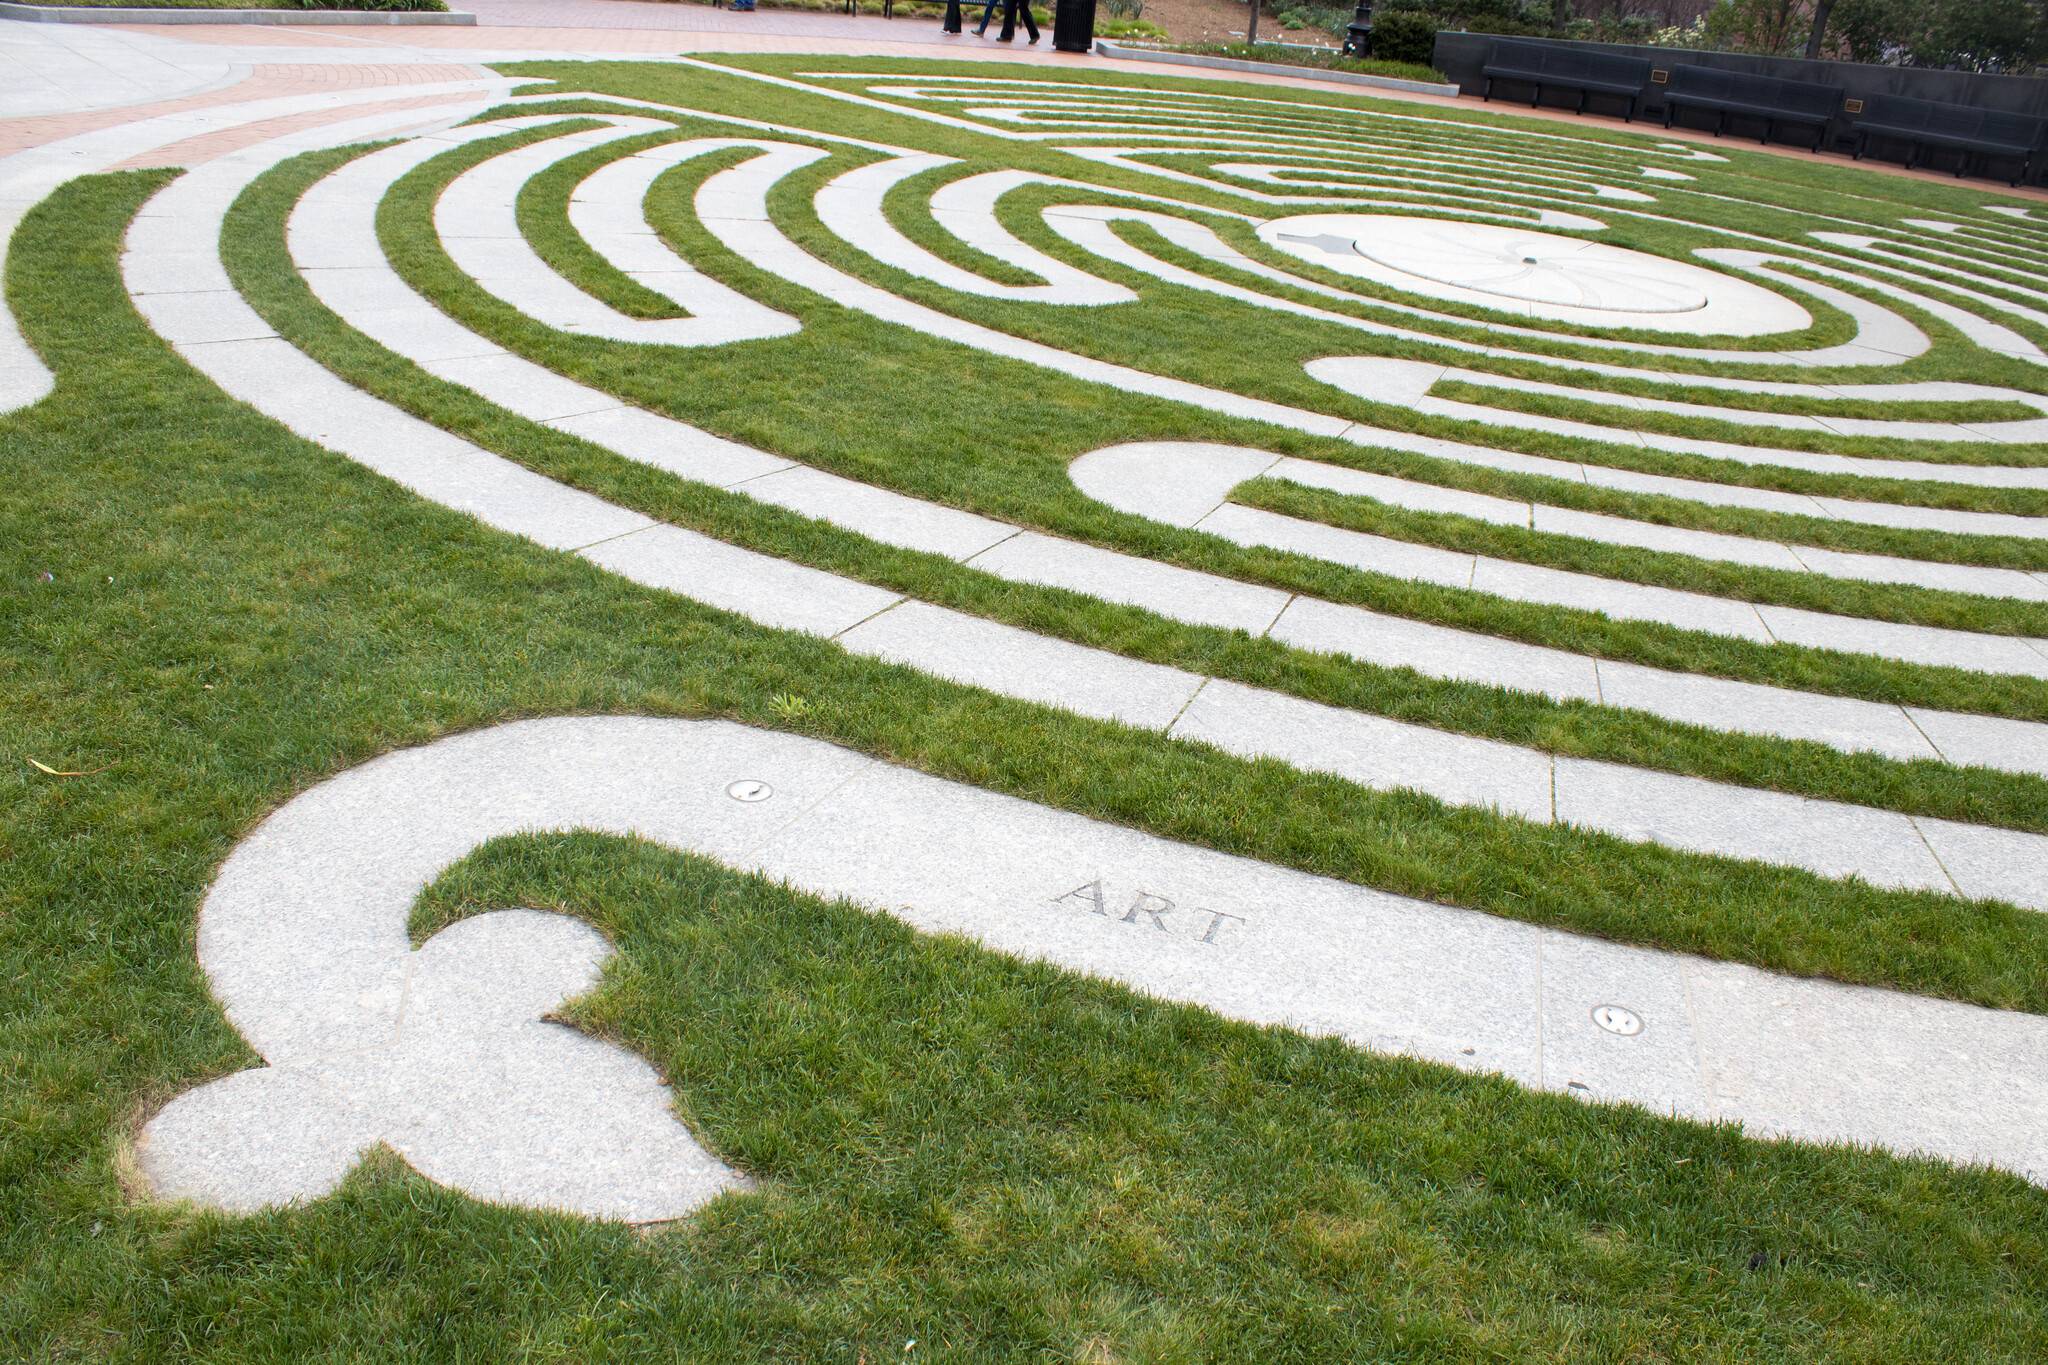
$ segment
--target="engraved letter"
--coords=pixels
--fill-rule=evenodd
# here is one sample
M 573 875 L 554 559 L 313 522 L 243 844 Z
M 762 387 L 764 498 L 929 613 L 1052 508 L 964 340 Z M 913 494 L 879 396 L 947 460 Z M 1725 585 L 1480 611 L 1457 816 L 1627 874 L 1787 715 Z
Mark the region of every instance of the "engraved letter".
M 1245 922 L 1244 917 L 1233 915 L 1225 912 L 1207 911 L 1212 917 L 1205 931 L 1199 941 L 1208 944 L 1213 944 L 1221 922 L 1227 919 L 1236 921 L 1241 924 Z
M 1162 932 L 1167 932 L 1160 915 L 1173 911 L 1173 904 L 1169 899 L 1140 890 L 1122 919 L 1123 923 L 1131 924 L 1137 922 L 1137 916 L 1142 913 L 1148 916 L 1156 929 Z
M 1057 904 L 1070 899 L 1078 899 L 1088 902 L 1093 913 L 1107 917 L 1107 912 L 1105 907 L 1102 881 L 1099 879 L 1081 886 L 1055 899 L 1050 903 Z

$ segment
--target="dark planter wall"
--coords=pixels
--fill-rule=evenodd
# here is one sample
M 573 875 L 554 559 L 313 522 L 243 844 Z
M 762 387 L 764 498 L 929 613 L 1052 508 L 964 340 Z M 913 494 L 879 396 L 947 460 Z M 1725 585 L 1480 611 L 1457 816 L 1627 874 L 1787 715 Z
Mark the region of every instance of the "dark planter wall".
M 1751 74 L 1840 85 L 1850 99 L 1890 94 L 2048 117 L 2048 79 L 1760 56 L 1721 52 L 1611 44 L 1557 42 L 1553 44 L 1647 59 L 1663 70 L 1679 64 L 1697 64 Z M 1466 94 L 1479 95 L 1485 86 L 1481 71 L 1496 35 L 1446 31 L 1437 34 L 1433 64 Z M 1661 86 L 1652 84 L 1645 94 L 1643 114 L 1662 119 Z M 1513 85 L 1496 92 L 1496 103 L 1517 99 L 1527 100 L 1527 86 Z M 1846 138 L 1854 119 L 1837 116 L 1829 140 Z M 1615 106 L 1595 96 L 1592 106 L 1598 112 Z M 1561 93 L 1546 96 L 1546 102 L 1576 100 Z

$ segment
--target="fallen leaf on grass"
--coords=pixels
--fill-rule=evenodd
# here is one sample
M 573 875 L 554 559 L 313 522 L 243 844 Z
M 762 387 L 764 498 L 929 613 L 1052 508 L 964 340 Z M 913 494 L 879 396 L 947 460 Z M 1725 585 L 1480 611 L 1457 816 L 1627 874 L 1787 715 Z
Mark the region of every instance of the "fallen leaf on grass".
M 92 775 L 109 770 L 115 764 L 111 763 L 94 769 L 71 771 L 57 770 L 31 757 L 27 757 L 26 761 L 31 765 L 44 774 L 57 777 L 75 777 Z

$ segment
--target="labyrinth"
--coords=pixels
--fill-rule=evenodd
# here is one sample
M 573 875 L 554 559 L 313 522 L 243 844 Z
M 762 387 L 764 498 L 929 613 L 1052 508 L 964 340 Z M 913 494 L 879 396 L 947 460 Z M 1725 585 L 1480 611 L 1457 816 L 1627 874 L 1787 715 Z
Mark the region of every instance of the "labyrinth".
M 338 1352 L 384 1322 L 420 1352 L 725 1359 L 2038 1359 L 2048 1346 L 2048 201 L 1645 129 L 1090 69 L 854 57 L 750 56 L 456 67 L 400 87 L 248 101 L 207 115 L 240 140 L 181 172 L 145 168 L 198 131 L 185 113 L 115 123 L 0 160 L 11 326 L 0 331 L 14 718 L 6 893 L 10 1315 L 82 1354 L 104 1329 L 139 1356 Z M 503 1318 L 455 1342 L 424 1302 L 459 1292 Z

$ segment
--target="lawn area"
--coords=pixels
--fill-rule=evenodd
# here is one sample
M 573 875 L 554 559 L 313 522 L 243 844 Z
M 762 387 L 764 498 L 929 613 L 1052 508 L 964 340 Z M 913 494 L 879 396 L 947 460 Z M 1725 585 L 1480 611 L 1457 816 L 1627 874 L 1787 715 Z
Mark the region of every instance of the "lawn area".
M 1720 145 L 1304 90 L 1071 69 L 855 56 L 739 55 L 669 62 L 517 62 L 426 139 L 404 136 L 438 111 L 371 108 L 351 130 L 280 124 L 237 158 L 75 178 L 29 211 L 6 250 L 5 301 L 53 387 L 0 416 L 0 677 L 0 1358 L 29 1360 L 2026 1361 L 2048 1357 L 2048 1033 L 2048 312 L 2048 207 L 1984 190 Z M 635 1223 L 479 1187 L 426 1159 L 440 1114 L 540 1083 L 429 1009 L 428 972 L 512 906 L 575 918 L 615 949 L 589 991 L 556 992 L 518 1025 L 638 1064 L 676 1131 L 744 1186 Z M 489 838 L 450 835 L 468 796 L 431 756 L 548 717 L 723 719 L 806 757 L 717 775 L 707 808 L 768 823 L 683 846 L 698 775 L 650 751 L 553 815 L 574 762 L 552 749 L 505 775 Z M 363 1130 L 326 1183 L 288 1106 L 204 1109 L 248 1077 L 305 1085 Z M 358 1056 L 402 1058 L 414 1020 L 450 1026 L 444 1095 L 363 1088 Z M 402 975 L 364 986 L 356 889 L 403 910 Z M 318 827 L 383 829 L 368 779 L 417 799 L 380 847 L 318 846 Z M 1009 814 L 964 834 L 892 805 L 897 788 Z M 526 993 L 545 964 L 481 958 L 478 1016 Z M 1344 959 L 1363 920 L 1412 937 L 1415 964 Z M 1339 932 L 1259 976 L 1260 946 L 1298 922 Z M 1214 874 L 1198 895 L 1150 891 L 1187 866 Z M 1499 943 L 1535 965 L 1487 977 Z M 262 1199 L 237 1173 L 284 1170 Z

